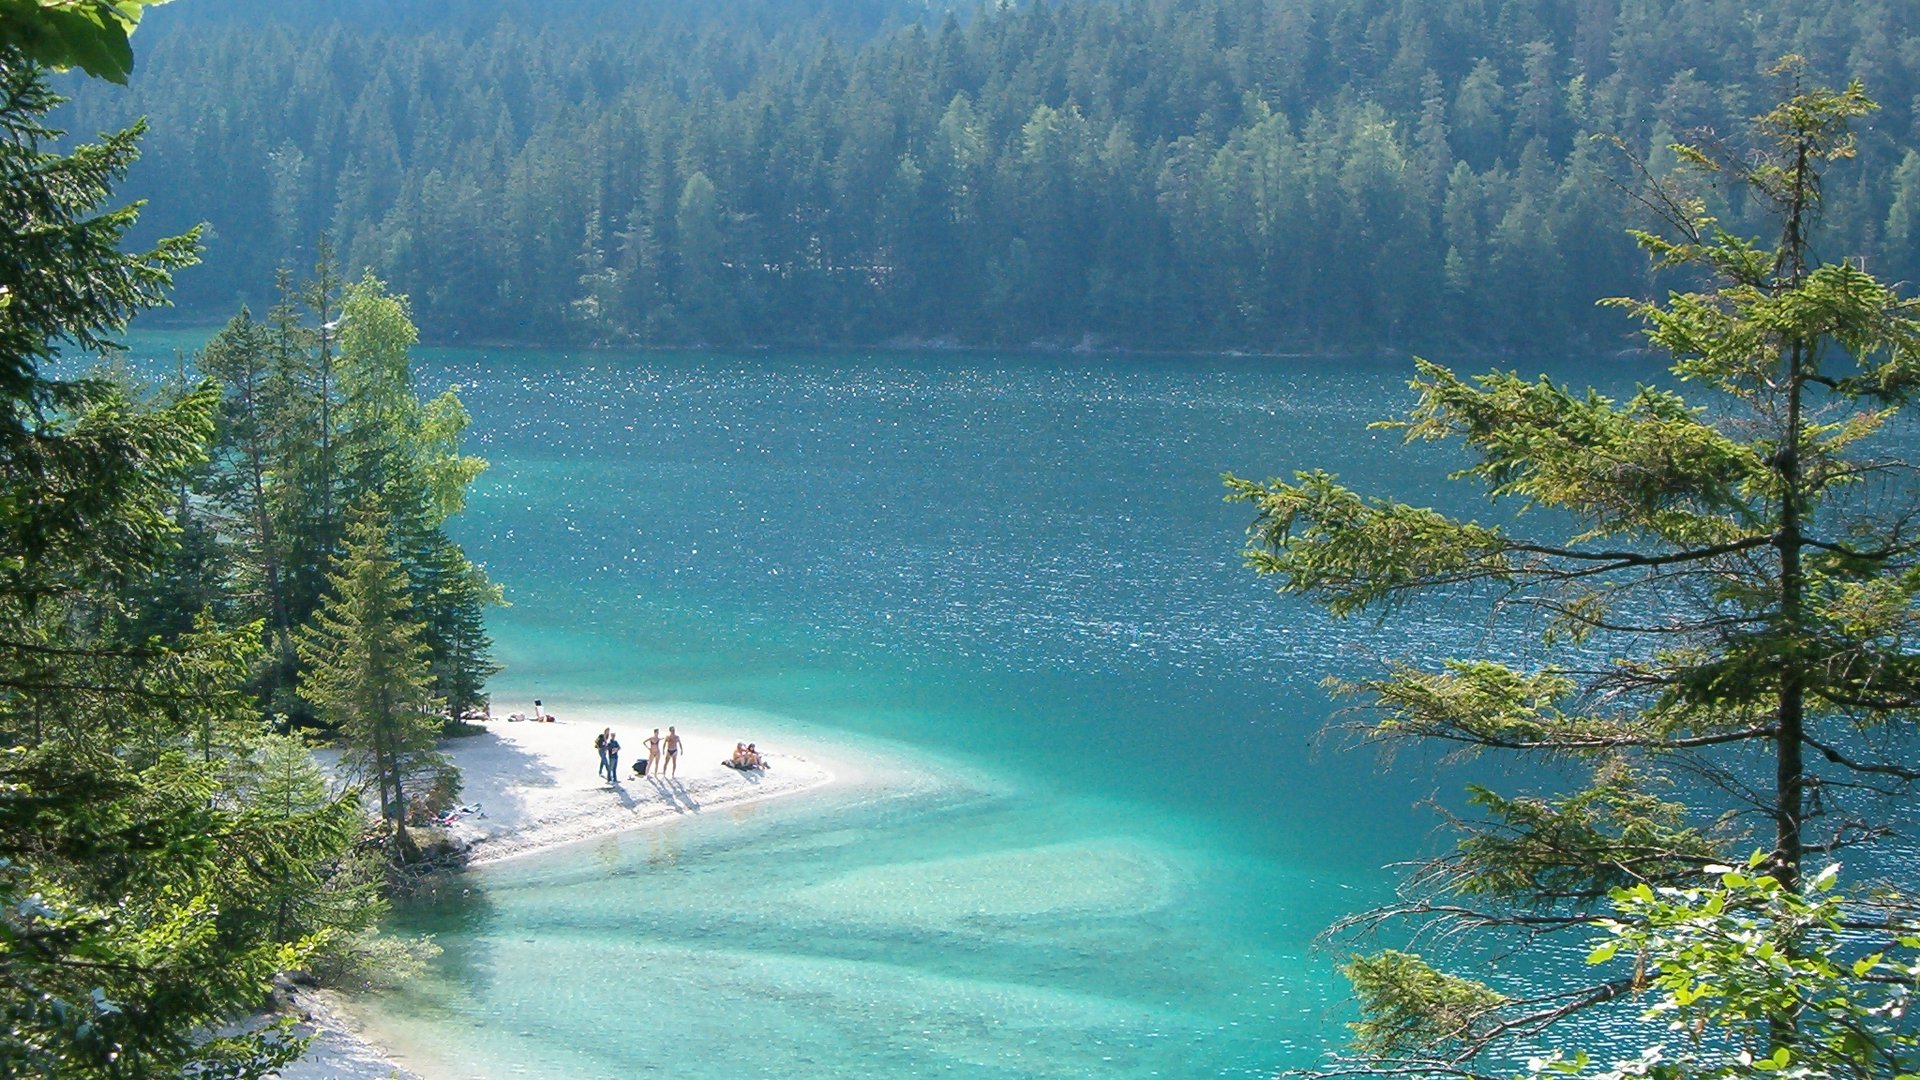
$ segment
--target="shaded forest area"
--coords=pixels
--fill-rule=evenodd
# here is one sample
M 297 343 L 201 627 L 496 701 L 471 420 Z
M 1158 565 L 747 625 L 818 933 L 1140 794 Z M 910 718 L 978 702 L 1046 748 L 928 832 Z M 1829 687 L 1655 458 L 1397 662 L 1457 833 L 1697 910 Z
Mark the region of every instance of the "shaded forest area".
M 189 318 L 222 319 L 244 300 L 262 309 L 277 265 L 311 266 L 315 237 L 330 232 L 350 274 L 368 266 L 406 295 L 430 339 L 605 345 L 943 342 L 1261 349 L 1516 348 L 1575 339 L 1603 349 L 1633 344 L 1632 326 L 1593 298 L 1648 292 L 1647 264 L 1629 237 L 1629 152 L 1666 171 L 1669 142 L 1755 114 L 1781 90 L 1761 72 L 1786 52 L 1806 55 L 1817 80 L 1861 79 L 1885 108 L 1860 130 L 1860 163 L 1829 196 L 1823 235 L 1891 281 L 1920 273 L 1920 22 L 1897 0 L 1837 0 L 1817 5 L 1629 0 L 1068 0 L 936 15 L 920 4 L 738 0 L 693 11 L 664 3 L 380 4 L 393 18 L 354 20 L 354 3 L 282 18 L 295 5 L 201 0 L 156 15 L 131 89 L 79 86 L 63 122 L 82 135 L 146 113 L 154 126 L 127 190 L 157 197 L 144 223 L 158 234 L 208 221 L 206 265 L 180 277 L 177 302 Z M 1727 193 L 1721 215 L 1739 230 L 1762 231 L 1740 192 Z

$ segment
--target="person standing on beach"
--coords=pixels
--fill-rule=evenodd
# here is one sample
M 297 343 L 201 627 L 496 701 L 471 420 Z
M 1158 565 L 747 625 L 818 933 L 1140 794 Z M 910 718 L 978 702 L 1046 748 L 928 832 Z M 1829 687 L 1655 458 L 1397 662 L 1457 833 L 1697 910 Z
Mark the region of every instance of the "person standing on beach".
M 658 728 L 653 729 L 652 736 L 645 741 L 648 755 L 646 773 L 657 778 L 661 769 L 662 738 Z
M 620 746 L 616 736 L 609 730 L 606 746 L 606 757 L 607 761 L 606 776 L 610 783 L 618 784 L 618 762 Z
M 664 743 L 664 758 L 662 769 L 677 775 L 677 759 L 680 753 L 682 740 L 678 735 L 674 727 L 670 725 Z
M 602 733 L 596 736 L 594 743 L 599 756 L 598 774 L 604 778 L 609 774 L 607 743 L 612 734 L 610 728 L 605 728 Z

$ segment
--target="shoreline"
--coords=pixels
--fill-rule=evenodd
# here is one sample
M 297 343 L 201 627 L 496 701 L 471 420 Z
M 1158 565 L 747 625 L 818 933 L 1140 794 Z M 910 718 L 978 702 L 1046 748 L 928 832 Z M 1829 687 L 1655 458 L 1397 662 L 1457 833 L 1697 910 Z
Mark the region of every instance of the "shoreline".
M 447 833 L 469 851 L 467 868 L 476 868 L 553 849 L 600 836 L 664 824 L 721 807 L 757 802 L 816 789 L 834 782 L 847 766 L 822 760 L 816 748 L 782 730 L 760 734 L 780 721 L 763 716 L 682 708 L 585 708 L 549 723 L 490 719 L 481 734 L 451 739 L 444 745 L 463 773 L 462 806 L 476 809 L 453 823 Z M 706 730 L 719 721 L 736 726 L 740 735 L 681 730 L 684 748 L 674 774 L 665 777 L 632 775 L 634 761 L 645 758 L 644 739 L 653 729 L 689 728 L 689 720 Z M 621 740 L 618 784 L 599 778 L 593 738 L 607 727 Z M 742 773 L 720 764 L 741 740 L 766 745 L 767 771 Z
M 737 808 L 820 789 L 863 773 L 848 761 L 823 757 L 812 740 L 792 734 L 789 723 L 767 715 L 686 705 L 655 707 L 584 707 L 550 723 L 497 718 L 486 721 L 482 733 L 446 739 L 442 745 L 462 771 L 462 807 L 473 808 L 446 831 L 470 853 L 464 872 L 614 834 L 658 828 L 722 807 Z M 301 990 L 290 997 L 299 1032 L 313 1036 L 306 1056 L 276 1074 L 284 1080 L 425 1080 L 361 1033 L 343 994 L 330 990 Z M 634 778 L 631 763 L 645 757 L 644 738 L 654 727 L 711 728 L 723 723 L 739 729 L 740 735 L 714 735 L 709 730 L 681 731 L 684 747 L 675 776 Z M 597 775 L 593 736 L 610 726 L 621 741 L 620 782 L 613 785 Z M 771 767 L 763 773 L 740 773 L 721 764 L 736 741 L 760 743 Z
M 423 338 L 418 347 L 428 350 L 475 349 L 509 352 L 534 352 L 601 356 L 789 353 L 799 355 L 838 355 L 851 352 L 872 355 L 929 354 L 994 357 L 1013 355 L 1052 356 L 1080 360 L 1140 358 L 1214 358 L 1327 361 L 1409 358 L 1413 348 L 1358 344 L 1350 347 L 1284 346 L 1253 342 L 1197 349 L 1125 344 L 1087 334 L 1073 340 L 1033 340 L 1025 342 L 964 342 L 951 337 L 906 335 L 866 341 L 790 343 L 758 342 L 724 344 L 606 343 L 572 343 L 559 346 L 511 339 Z M 175 321 L 145 321 L 137 332 L 210 336 L 226 323 L 224 319 L 192 316 Z M 1465 353 L 1469 347 L 1462 345 L 1452 350 L 1437 350 L 1442 355 Z M 1594 354 L 1612 353 L 1595 345 Z M 1524 350 L 1509 350 L 1505 352 L 1519 356 Z

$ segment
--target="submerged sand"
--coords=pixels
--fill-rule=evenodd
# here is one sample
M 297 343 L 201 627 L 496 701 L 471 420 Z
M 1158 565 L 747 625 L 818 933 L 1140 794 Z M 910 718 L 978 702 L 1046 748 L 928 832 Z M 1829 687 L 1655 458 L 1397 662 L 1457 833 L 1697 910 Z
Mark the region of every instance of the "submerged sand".
M 661 825 L 721 807 L 737 806 L 821 787 L 853 772 L 844 760 L 830 760 L 819 746 L 802 743 L 770 719 L 755 714 L 665 709 L 581 709 L 551 723 L 493 719 L 480 734 L 448 740 L 443 746 L 463 773 L 462 806 L 471 809 L 449 827 L 450 836 L 468 845 L 471 866 L 489 864 L 615 832 Z M 279 1074 L 287 1080 L 419 1080 L 357 1034 L 331 995 L 316 992 L 297 999 L 313 1041 L 305 1059 Z M 665 776 L 633 777 L 633 762 L 646 759 L 645 740 L 657 726 L 664 736 L 669 725 L 677 727 L 685 745 L 676 770 Z M 621 743 L 618 784 L 599 777 L 594 736 L 611 727 Z M 754 741 L 770 766 L 763 772 L 741 772 L 722 765 L 740 741 Z

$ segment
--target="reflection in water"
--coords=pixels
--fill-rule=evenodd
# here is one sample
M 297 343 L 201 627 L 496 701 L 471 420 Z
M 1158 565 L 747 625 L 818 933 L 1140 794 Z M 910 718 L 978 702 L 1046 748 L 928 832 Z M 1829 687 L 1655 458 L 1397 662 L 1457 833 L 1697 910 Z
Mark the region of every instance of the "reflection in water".
M 618 870 L 621 864 L 621 842 L 619 837 L 610 835 L 585 841 L 586 853 L 595 863 L 610 872 Z
M 646 846 L 646 865 L 652 869 L 667 869 L 679 860 L 679 847 L 676 841 L 678 830 L 669 826 L 657 829 L 649 830 L 643 834 L 643 841 Z

